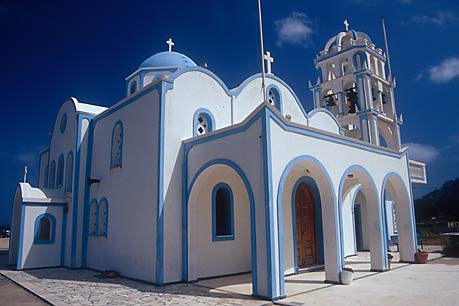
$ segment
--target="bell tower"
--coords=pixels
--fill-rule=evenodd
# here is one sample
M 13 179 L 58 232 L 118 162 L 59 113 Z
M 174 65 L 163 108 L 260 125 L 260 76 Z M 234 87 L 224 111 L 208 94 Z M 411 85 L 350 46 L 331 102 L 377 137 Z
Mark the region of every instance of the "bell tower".
M 365 141 L 375 145 L 382 146 L 397 150 L 401 149 L 400 132 L 403 117 L 397 118 L 394 97 L 395 82 L 390 75 L 386 77 L 386 56 L 382 49 L 376 47 L 367 34 L 350 29 L 347 19 L 344 23 L 345 31 L 339 33 L 328 41 L 324 49 L 316 56 L 315 66 L 319 74 L 316 85 L 308 84 L 313 94 L 314 108 L 326 108 L 335 115 L 343 127 L 346 136 Z

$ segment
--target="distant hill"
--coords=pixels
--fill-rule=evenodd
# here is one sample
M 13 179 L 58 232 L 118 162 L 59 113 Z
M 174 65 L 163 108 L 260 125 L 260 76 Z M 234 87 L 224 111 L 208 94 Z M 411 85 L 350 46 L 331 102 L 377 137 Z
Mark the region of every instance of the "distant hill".
M 415 200 L 415 212 L 417 221 L 425 221 L 432 220 L 433 217 L 438 220 L 453 221 L 459 221 L 459 178 L 455 178 L 457 179 L 445 182 L 442 187 L 427 194 L 420 199 Z

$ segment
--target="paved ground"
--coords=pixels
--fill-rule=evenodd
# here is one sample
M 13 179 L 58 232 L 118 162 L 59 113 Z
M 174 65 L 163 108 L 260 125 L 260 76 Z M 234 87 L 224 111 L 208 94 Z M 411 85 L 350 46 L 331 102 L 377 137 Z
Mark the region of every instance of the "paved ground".
M 91 270 L 71 270 L 64 268 L 44 269 L 21 271 L 1 270 L 1 263 L 5 261 L 5 256 L 0 256 L 0 272 L 51 303 L 57 305 L 272 305 L 268 302 L 253 299 L 247 295 L 251 290 L 250 274 L 201 281 L 196 284 L 182 284 L 160 287 L 145 283 L 122 278 L 104 280 L 97 277 L 98 273 Z M 389 305 L 393 306 L 402 305 L 459 305 L 457 282 L 459 278 L 459 259 L 441 258 L 430 262 L 426 265 L 418 265 L 394 263 L 391 271 L 382 273 L 371 272 L 367 253 L 363 253 L 358 257 L 348 258 L 347 265 L 353 266 L 355 271 L 355 279 L 350 286 L 324 284 L 324 272 L 313 272 L 291 276 L 286 279 L 286 292 L 288 297 L 279 303 L 295 305 Z M 44 305 L 41 301 L 11 282 L 0 278 L 0 305 Z M 439 254 L 429 254 L 431 258 Z

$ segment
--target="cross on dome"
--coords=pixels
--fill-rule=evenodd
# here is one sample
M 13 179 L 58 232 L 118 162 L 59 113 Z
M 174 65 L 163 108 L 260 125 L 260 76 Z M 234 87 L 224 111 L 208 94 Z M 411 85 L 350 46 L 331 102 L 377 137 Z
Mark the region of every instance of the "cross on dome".
M 268 50 L 264 56 L 263 55 L 265 62 L 266 60 L 267 69 L 267 73 L 272 73 L 271 70 L 271 63 L 275 62 L 273 57 L 272 58 L 270 53 Z
M 344 21 L 344 23 L 346 31 L 349 31 L 349 25 L 350 25 L 347 19 Z
M 173 46 L 175 45 L 171 38 L 168 38 L 170 39 L 166 41 L 166 44 L 168 44 L 168 49 L 169 47 L 168 51 L 171 52 L 172 52 L 172 46 Z

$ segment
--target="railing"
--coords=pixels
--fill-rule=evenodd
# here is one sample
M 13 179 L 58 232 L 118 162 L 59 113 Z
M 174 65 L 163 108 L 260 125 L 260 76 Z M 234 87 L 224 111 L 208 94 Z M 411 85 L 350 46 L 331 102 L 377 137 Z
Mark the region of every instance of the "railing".
M 412 183 L 419 184 L 425 184 L 427 183 L 426 170 L 426 166 L 424 163 L 412 160 L 409 160 L 410 175 L 411 181 Z

